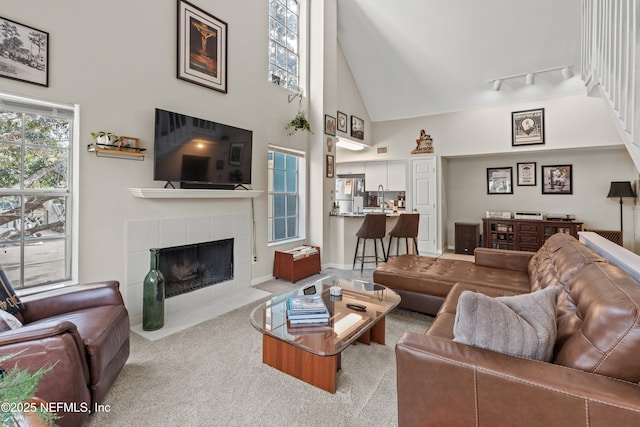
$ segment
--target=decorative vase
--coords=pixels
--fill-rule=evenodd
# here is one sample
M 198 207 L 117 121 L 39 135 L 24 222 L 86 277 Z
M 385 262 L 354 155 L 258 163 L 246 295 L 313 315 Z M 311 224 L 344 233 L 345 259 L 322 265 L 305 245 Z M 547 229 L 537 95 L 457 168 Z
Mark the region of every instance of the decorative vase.
M 150 270 L 146 276 L 143 283 L 143 317 L 142 326 L 143 330 L 148 331 L 158 330 L 164 326 L 164 309 L 165 287 L 165 281 L 163 275 L 158 269 L 159 249 L 150 249 Z

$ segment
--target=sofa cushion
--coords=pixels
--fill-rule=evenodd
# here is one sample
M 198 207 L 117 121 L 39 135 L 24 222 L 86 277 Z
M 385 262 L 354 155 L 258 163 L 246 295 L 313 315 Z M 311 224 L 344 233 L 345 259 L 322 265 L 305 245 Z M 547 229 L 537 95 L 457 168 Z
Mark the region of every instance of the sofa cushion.
M 21 322 L 14 316 L 10 313 L 0 309 L 0 331 L 4 331 L 12 329 L 16 329 L 23 326 Z
M 540 291 L 516 296 L 492 298 L 481 293 L 465 291 L 459 296 L 454 326 L 454 341 L 512 355 L 546 361 L 551 360 L 556 336 L 556 297 L 561 288 L 553 286 Z
M 607 262 L 607 260 L 568 234 L 562 233 L 557 233 L 549 237 L 549 238 L 530 260 L 528 268 L 531 291 L 536 291 L 551 286 L 559 284 L 565 285 L 577 271 L 585 265 L 597 262 Z
M 593 263 L 580 269 L 567 284 L 564 294 L 559 296 L 557 310 L 558 337 L 556 343 L 554 363 L 599 374 L 634 382 L 640 381 L 640 365 L 637 360 L 640 349 L 640 285 L 625 272 L 612 264 L 602 263 Z

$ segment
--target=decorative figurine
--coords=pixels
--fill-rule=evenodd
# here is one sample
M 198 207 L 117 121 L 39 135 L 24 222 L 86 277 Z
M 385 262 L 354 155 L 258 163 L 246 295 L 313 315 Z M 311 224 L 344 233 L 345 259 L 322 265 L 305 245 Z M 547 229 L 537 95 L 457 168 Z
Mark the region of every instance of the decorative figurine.
M 433 142 L 431 136 L 426 134 L 424 129 L 420 131 L 420 137 L 416 141 L 416 148 L 410 152 L 414 154 L 435 153 L 434 152 Z

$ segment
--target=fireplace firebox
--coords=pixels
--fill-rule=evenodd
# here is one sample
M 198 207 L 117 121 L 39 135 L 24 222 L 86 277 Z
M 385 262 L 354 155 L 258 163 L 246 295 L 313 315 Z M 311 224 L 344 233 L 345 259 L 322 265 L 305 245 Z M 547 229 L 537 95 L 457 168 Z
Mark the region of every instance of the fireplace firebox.
M 234 275 L 233 256 L 234 238 L 160 249 L 159 256 L 158 268 L 165 278 L 165 297 L 167 298 L 186 293 L 222 282 L 233 279 Z

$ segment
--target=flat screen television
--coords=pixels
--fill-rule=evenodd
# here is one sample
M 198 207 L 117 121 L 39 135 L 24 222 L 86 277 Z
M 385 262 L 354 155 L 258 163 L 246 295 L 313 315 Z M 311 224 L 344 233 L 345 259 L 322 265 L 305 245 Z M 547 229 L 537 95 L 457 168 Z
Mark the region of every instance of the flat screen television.
M 154 180 L 180 183 L 180 188 L 227 189 L 233 189 L 237 186 L 251 184 L 252 156 L 252 131 L 189 116 L 156 108 L 155 113 L 154 152 Z

